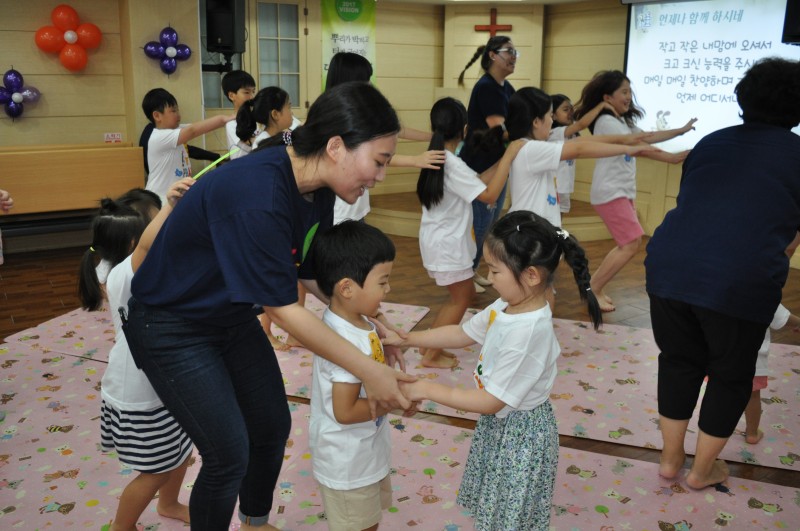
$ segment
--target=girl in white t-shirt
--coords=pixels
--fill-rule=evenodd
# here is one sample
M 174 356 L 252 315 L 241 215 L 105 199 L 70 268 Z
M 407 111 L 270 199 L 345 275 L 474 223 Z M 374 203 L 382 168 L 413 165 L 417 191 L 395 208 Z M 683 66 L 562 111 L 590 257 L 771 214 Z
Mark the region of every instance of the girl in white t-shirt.
M 603 102 L 598 105 L 578 121 L 574 121 L 574 109 L 570 99 L 564 94 L 553 94 L 551 98 L 553 113 L 553 126 L 547 141 L 562 142 L 578 137 L 580 131 L 587 128 L 604 109 L 613 112 L 613 108 L 607 102 Z M 561 213 L 568 213 L 570 209 L 570 199 L 574 190 L 575 174 L 575 160 L 561 160 L 556 176 L 556 182 L 558 197 L 558 201 Z
M 633 257 L 639 248 L 644 231 L 639 223 L 634 203 L 636 195 L 636 162 L 634 157 L 628 154 L 596 161 L 589 200 L 615 240 L 616 245 L 603 260 L 592 279 L 592 286 L 604 311 L 613 311 L 615 307 L 612 299 L 604 291 L 607 284 Z M 645 114 L 635 103 L 629 79 L 621 70 L 599 72 L 583 89 L 580 100 L 576 106 L 575 117 L 579 120 L 604 101 L 613 106 L 613 111 L 602 111 L 589 127 L 592 133 L 597 135 L 642 133 L 634 123 Z M 692 118 L 681 128 L 655 131 L 643 137 L 642 141 L 652 144 L 668 140 L 693 129 L 696 118 Z M 670 153 L 654 149 L 639 154 L 654 160 L 671 163 L 682 163 L 689 151 Z
M 178 498 L 192 451 L 192 442 L 161 402 L 144 373 L 136 367 L 122 329 L 122 314 L 127 307 L 133 275 L 149 246 L 142 235 L 152 215 L 161 205 L 158 196 L 153 193 L 151 199 L 135 190 L 116 201 L 104 198 L 92 225 L 93 241 L 82 260 L 80 272 L 80 296 L 83 308 L 92 311 L 100 310 L 106 297 L 110 308 L 115 331 L 115 342 L 109 354 L 108 365 L 101 380 L 101 448 L 107 452 L 115 451 L 120 462 L 141 473 L 122 491 L 111 529 L 134 529 L 144 510 L 158 492 L 157 512 L 162 516 L 189 522 L 189 510 L 187 505 L 179 503 Z M 174 203 L 193 182 L 190 177 L 174 183 L 167 193 L 168 202 Z M 112 267 L 104 281 L 97 277 L 96 266 L 98 261 Z M 171 207 L 165 207 L 159 219 L 168 213 Z
M 477 342 L 482 348 L 473 376 L 477 388 L 464 390 L 422 379 L 410 384 L 401 384 L 401 390 L 411 400 L 429 399 L 456 409 L 480 413 L 456 502 L 473 512 L 475 529 L 483 531 L 503 529 L 528 530 L 548 530 L 558 457 L 558 430 L 549 397 L 557 372 L 556 362 L 560 352 L 546 295 L 562 256 L 573 272 L 581 299 L 586 301 L 595 330 L 602 321 L 597 299 L 591 291 L 587 258 L 575 239 L 540 216 L 528 211 L 517 211 L 506 215 L 493 225 L 484 245 L 484 253 L 493 285 L 500 295 L 499 299 L 465 323 L 408 334 L 405 340 L 396 335 L 383 343 L 427 347 L 464 347 Z
M 449 97 L 438 100 L 431 109 L 430 117 L 433 135 L 428 150 L 445 150 L 446 157 L 443 169 L 422 169 L 417 185 L 417 194 L 423 207 L 419 236 L 419 244 L 424 267 L 439 286 L 446 286 L 450 294 L 450 300 L 442 306 L 433 324 L 437 327 L 459 323 L 475 295 L 472 262 L 476 249 L 472 228 L 472 202 L 475 198 L 489 205 L 496 201 L 507 180 L 510 164 L 523 143 L 517 142 L 511 144 L 500 161 L 480 175 L 468 167 L 454 152 L 464 137 L 468 111 L 460 101 Z M 436 348 L 422 350 L 422 365 L 427 367 L 450 368 L 458 365 L 458 360 L 451 354 Z
M 254 98 L 243 103 L 236 115 L 236 134 L 239 139 L 237 146 L 242 152 L 237 156 L 242 156 L 252 151 L 263 140 L 290 128 L 293 122 L 291 107 L 291 101 L 288 93 L 279 87 L 271 86 L 259 91 Z

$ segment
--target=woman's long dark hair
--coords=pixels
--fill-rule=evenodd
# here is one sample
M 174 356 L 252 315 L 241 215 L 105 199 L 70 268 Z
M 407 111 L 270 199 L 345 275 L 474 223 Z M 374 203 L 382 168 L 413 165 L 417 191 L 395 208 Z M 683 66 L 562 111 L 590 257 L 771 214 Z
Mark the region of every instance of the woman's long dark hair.
M 310 108 L 305 123 L 290 132 L 291 144 L 296 154 L 303 158 L 315 158 L 321 156 L 325 149 L 330 138 L 340 136 L 348 150 L 353 150 L 363 143 L 377 138 L 398 133 L 400 129 L 400 123 L 396 113 L 386 98 L 371 84 L 363 82 L 346 82 L 323 92 Z M 260 143 L 257 150 L 287 143 L 283 135 L 276 135 Z
M 430 113 L 431 128 L 433 135 L 427 150 L 444 150 L 445 142 L 458 139 L 463 139 L 464 129 L 467 122 L 467 110 L 459 100 L 449 97 L 438 100 L 433 106 Z M 417 184 L 417 195 L 422 205 L 429 209 L 438 204 L 443 197 L 444 189 L 444 164 L 437 170 L 425 168 L 421 170 Z
M 363 56 L 356 53 L 348 52 L 338 52 L 332 57 L 328 67 L 325 90 L 327 90 L 342 83 L 354 81 L 369 82 L 373 74 L 373 68 L 370 62 Z
M 458 80 L 458 85 L 464 87 L 464 76 L 469 67 L 480 58 L 481 60 L 481 66 L 484 71 L 488 71 L 491 65 L 491 59 L 489 56 L 490 51 L 495 53 L 507 43 L 511 41 L 511 38 L 506 36 L 494 36 L 489 39 L 486 45 L 479 46 L 471 59 L 464 68 L 460 74 Z

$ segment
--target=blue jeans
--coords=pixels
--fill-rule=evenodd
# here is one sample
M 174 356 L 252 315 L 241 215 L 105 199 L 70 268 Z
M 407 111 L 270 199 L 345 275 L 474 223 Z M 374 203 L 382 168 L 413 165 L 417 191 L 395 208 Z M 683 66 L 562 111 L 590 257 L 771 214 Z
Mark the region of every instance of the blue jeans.
M 494 206 L 482 202 L 476 199 L 472 201 L 473 217 L 473 227 L 477 249 L 472 268 L 476 271 L 479 266 L 483 253 L 483 245 L 486 235 L 491 227 L 498 219 L 502 210 L 506 198 L 507 185 L 504 185 L 498 198 Z
M 126 335 L 135 361 L 144 371 L 163 403 L 194 442 L 202 458 L 202 466 L 192 491 L 190 501 L 191 528 L 208 531 L 229 529 L 237 498 L 240 504 L 240 516 L 250 517 L 253 524 L 265 523 L 272 506 L 272 496 L 282 464 L 291 423 L 282 376 L 273 350 L 256 317 L 246 323 L 227 328 L 211 326 L 184 319 L 170 312 L 142 304 L 132 298 L 129 303 L 129 314 Z

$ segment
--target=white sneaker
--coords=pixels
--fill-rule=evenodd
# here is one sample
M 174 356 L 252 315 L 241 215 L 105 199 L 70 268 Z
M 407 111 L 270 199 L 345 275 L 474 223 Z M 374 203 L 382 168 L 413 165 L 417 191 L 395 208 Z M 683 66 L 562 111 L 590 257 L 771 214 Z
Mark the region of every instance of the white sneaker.
M 486 289 L 482 286 L 476 281 L 474 284 L 476 293 L 480 294 L 486 292 Z
M 481 286 L 491 286 L 492 282 L 486 278 L 482 276 L 476 271 L 474 274 L 474 279 L 475 283 Z

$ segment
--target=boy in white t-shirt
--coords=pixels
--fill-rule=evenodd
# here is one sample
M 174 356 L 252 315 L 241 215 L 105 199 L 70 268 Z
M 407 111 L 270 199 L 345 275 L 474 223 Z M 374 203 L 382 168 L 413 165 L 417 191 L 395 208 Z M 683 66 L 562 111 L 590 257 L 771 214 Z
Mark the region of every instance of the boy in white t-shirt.
M 142 107 L 145 116 L 155 127 L 148 141 L 148 164 L 150 171 L 145 189 L 155 192 L 165 203 L 167 192 L 173 183 L 183 178 L 191 176 L 191 169 L 186 143 L 195 138 L 221 127 L 236 117 L 232 115 L 212 117 L 196 123 L 185 125 L 180 124 L 181 118 L 177 101 L 173 95 L 163 88 L 157 88 L 149 91 L 143 98 Z
M 311 396 L 310 437 L 313 473 L 320 486 L 325 512 L 330 530 L 376 530 L 383 510 L 391 504 L 391 486 L 389 476 L 390 454 L 390 432 L 385 416 L 390 410 L 378 407 L 377 420 L 372 419 L 368 402 L 360 381 L 352 374 L 335 364 L 315 355 L 313 362 L 313 379 Z M 396 251 L 391 240 L 377 228 L 349 219 L 337 225 L 315 238 L 312 256 L 315 275 L 321 292 L 331 299 L 323 317 L 324 322 L 378 363 L 385 363 L 384 351 L 375 326 L 368 318 L 378 318 L 380 304 L 389 290 L 389 279 Z
M 223 93 L 233 105 L 233 112 L 235 116 L 243 104 L 248 101 L 254 99 L 256 92 L 256 83 L 252 75 L 243 70 L 234 70 L 224 75 L 221 82 Z M 226 144 L 228 151 L 238 146 L 240 141 L 236 134 L 236 119 L 226 124 Z M 241 150 L 231 155 L 231 159 L 235 159 L 248 153 Z

